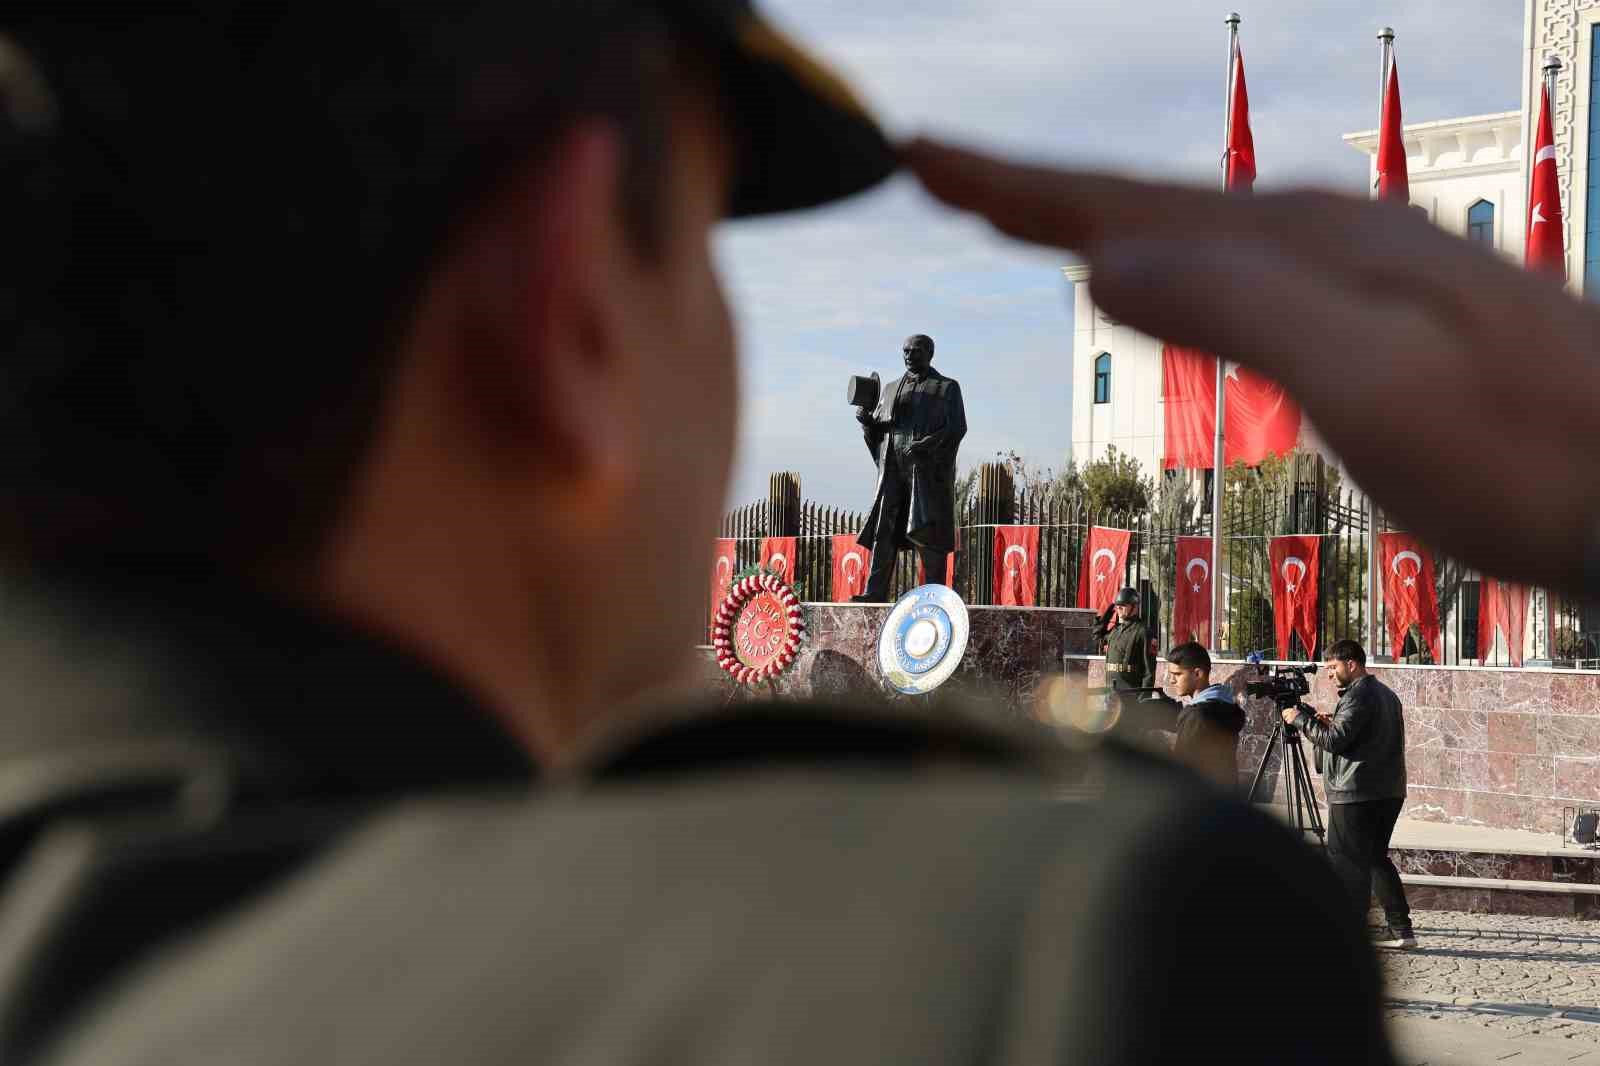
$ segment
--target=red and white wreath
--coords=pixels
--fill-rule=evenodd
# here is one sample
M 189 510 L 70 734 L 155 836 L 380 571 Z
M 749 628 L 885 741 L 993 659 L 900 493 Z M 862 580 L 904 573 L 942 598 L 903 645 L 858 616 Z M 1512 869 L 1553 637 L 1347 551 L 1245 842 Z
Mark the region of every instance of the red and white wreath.
M 772 573 L 745 577 L 733 585 L 716 612 L 711 633 L 712 644 L 719 666 L 737 681 L 746 684 L 754 684 L 776 678 L 794 663 L 805 635 L 803 607 L 791 588 Z

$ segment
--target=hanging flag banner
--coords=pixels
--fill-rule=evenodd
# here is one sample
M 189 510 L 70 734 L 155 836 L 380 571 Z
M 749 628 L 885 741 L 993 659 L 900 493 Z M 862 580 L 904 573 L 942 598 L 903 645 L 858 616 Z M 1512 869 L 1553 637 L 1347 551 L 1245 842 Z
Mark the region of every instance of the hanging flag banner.
M 1377 197 L 1380 200 L 1409 204 L 1409 179 L 1404 141 L 1397 64 L 1391 59 L 1389 66 L 1380 118 L 1380 133 L 1376 165 L 1377 176 Z
M 1033 607 L 1037 605 L 1038 555 L 1041 527 L 1037 525 L 1000 525 L 995 528 L 993 584 L 993 601 L 995 605 L 1004 606 Z
M 1078 606 L 1103 615 L 1122 586 L 1131 537 L 1131 530 L 1095 526 L 1090 528 L 1083 547 L 1078 585 Z
M 1498 628 L 1506 643 L 1509 663 L 1513 668 L 1522 666 L 1529 591 L 1527 587 L 1484 577 L 1480 582 L 1478 628 L 1478 659 L 1488 661 L 1494 657 L 1496 628 Z
M 1212 469 L 1216 418 L 1215 357 L 1191 348 L 1163 345 L 1163 377 L 1164 469 Z M 1284 455 L 1294 450 L 1299 440 L 1302 419 L 1300 409 L 1284 387 L 1246 367 L 1229 362 L 1225 378 L 1225 462 L 1257 466 L 1270 455 Z
M 1553 141 L 1549 96 L 1547 87 L 1543 92 L 1538 130 L 1536 137 L 1527 224 L 1525 266 L 1565 281 L 1566 264 L 1556 151 Z
M 945 575 L 942 583 L 953 588 L 955 581 L 956 557 L 957 553 L 952 551 L 946 555 L 945 570 Z M 917 585 L 921 586 L 931 583 L 919 552 L 917 563 Z
M 1194 640 L 1206 646 L 1210 646 L 1210 616 L 1212 592 L 1211 557 L 1212 543 L 1211 537 L 1181 536 L 1176 538 L 1176 576 L 1172 640 L 1173 644 Z
M 1233 71 L 1225 173 L 1225 187 L 1232 192 L 1251 192 L 1257 175 L 1255 152 L 1249 119 L 1249 107 L 1242 53 L 1235 36 L 1232 46 Z
M 794 585 L 798 537 L 769 537 L 762 540 L 760 560 L 761 567 L 779 577 L 785 584 Z
M 1273 609 L 1278 658 L 1289 660 L 1291 636 L 1299 636 L 1307 658 L 1315 657 L 1320 568 L 1320 537 L 1313 535 L 1276 536 L 1270 541 L 1269 558 L 1271 567 Z
M 832 536 L 832 577 L 830 595 L 832 602 L 848 602 L 851 597 L 864 593 L 870 568 L 871 551 L 858 543 L 856 534 L 844 534 Z
M 736 556 L 736 541 L 732 538 L 714 540 L 714 555 L 710 585 L 710 610 L 713 617 L 729 593 L 737 567 Z
M 1435 570 L 1431 553 L 1410 534 L 1395 532 L 1379 533 L 1379 562 L 1383 577 L 1384 603 L 1387 615 L 1391 654 L 1398 658 L 1404 645 L 1407 632 L 1414 623 L 1419 628 L 1436 664 L 1443 661 L 1441 632 L 1435 584 Z

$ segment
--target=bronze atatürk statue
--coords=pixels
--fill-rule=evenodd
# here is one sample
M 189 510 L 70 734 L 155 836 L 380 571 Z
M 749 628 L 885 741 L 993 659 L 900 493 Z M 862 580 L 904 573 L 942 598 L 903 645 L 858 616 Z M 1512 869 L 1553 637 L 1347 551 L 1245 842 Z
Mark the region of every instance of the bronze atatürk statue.
M 967 428 L 959 383 L 931 368 L 935 342 L 920 333 L 907 339 L 903 349 L 906 374 L 883 385 L 873 408 L 860 407 L 856 416 L 879 471 L 876 498 L 858 542 L 874 551 L 866 591 L 853 599 L 861 603 L 886 601 L 896 555 L 901 547 L 914 547 L 920 554 L 927 581 L 942 581 L 945 575 L 945 558 L 954 549 L 955 529 L 954 488 L 957 450 Z

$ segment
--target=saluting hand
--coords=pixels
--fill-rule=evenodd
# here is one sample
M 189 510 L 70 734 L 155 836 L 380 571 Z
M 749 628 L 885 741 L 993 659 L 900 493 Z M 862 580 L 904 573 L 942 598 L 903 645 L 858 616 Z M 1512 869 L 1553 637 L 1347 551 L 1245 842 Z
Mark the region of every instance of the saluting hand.
M 1600 485 L 1592 455 L 1592 410 L 1600 385 L 1600 312 L 1570 297 L 1557 284 L 1444 232 L 1406 208 L 1316 192 L 1272 193 L 1246 197 L 1003 161 L 925 140 L 907 146 L 903 157 L 933 195 L 952 205 L 981 213 L 1006 235 L 1078 251 L 1090 261 L 1094 299 L 1110 315 L 1156 337 L 1205 349 L 1265 372 L 1288 386 L 1357 480 L 1414 532 L 1442 551 L 1503 577 L 1579 592 L 1591 523 L 1600 518 Z

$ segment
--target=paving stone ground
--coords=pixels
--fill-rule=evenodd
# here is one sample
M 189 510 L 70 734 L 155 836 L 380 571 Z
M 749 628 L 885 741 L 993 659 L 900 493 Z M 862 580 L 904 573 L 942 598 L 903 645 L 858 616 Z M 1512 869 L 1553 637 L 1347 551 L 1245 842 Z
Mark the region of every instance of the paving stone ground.
M 1390 1019 L 1405 1020 L 1408 1030 L 1424 1019 L 1440 1026 L 1477 1026 L 1498 1036 L 1567 1039 L 1582 1062 L 1600 1062 L 1600 922 L 1508 915 L 1491 915 L 1428 911 L 1413 914 L 1420 947 L 1413 952 L 1379 951 L 1386 979 Z

